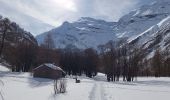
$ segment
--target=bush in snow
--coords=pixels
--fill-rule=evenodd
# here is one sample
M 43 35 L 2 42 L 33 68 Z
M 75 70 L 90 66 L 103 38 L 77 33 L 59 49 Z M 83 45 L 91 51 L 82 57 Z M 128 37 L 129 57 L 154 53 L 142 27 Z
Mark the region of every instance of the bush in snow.
M 56 94 L 61 93 L 65 93 L 66 91 L 66 80 L 64 79 L 60 79 L 58 80 L 54 80 L 54 93 Z

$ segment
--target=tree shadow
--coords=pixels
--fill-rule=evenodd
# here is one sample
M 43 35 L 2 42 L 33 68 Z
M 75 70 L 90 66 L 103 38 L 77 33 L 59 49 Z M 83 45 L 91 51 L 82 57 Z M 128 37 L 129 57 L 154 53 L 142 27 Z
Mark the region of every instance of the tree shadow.
M 163 87 L 167 86 L 170 87 L 170 81 L 166 81 L 160 80 L 162 81 L 158 80 L 149 80 L 145 81 L 136 81 L 132 83 L 136 83 L 138 85 L 142 85 L 151 86 L 149 85 L 154 86 L 165 86 Z
M 28 79 L 29 81 L 28 82 L 30 87 L 32 88 L 36 88 L 45 86 L 49 85 L 53 85 L 53 80 L 52 79 L 42 78 L 32 78 L 34 77 Z
M 35 78 L 30 74 L 32 73 L 27 73 L 13 72 L 1 72 L 0 75 L 0 77 L 4 77 L 9 78 L 9 80 L 18 82 L 25 83 L 27 85 L 28 85 L 32 88 L 41 87 L 49 85 L 53 85 L 52 82 L 53 84 L 53 80 L 52 79 L 42 78 Z M 4 83 L 0 81 L 0 84 L 2 84 Z
M 115 88 L 123 90 L 127 90 L 136 91 L 147 92 L 151 92 L 160 93 L 158 92 L 163 93 L 170 93 L 170 91 L 164 90 L 155 90 L 147 89 L 135 88 L 125 87 L 121 87 L 115 86 L 117 87 L 107 86 L 107 88 Z

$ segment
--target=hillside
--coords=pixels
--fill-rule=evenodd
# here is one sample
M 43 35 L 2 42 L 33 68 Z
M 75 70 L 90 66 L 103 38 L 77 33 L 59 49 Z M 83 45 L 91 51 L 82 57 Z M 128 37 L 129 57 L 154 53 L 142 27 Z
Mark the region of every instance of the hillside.
M 155 50 L 160 49 L 162 51 L 168 50 L 169 52 L 170 48 L 170 16 L 168 16 L 168 17 L 164 19 L 157 24 L 153 26 L 133 39 L 129 41 L 130 45 L 138 45 L 138 47 L 142 47 L 141 48 L 146 50 L 149 58 L 152 57 L 155 51 Z
M 152 26 L 155 25 L 168 16 L 170 13 L 169 8 L 170 10 L 170 1 L 168 0 L 158 0 L 148 5 L 145 5 L 136 10 L 131 12 L 128 14 L 124 16 L 119 20 L 118 25 L 114 30 L 115 31 L 118 37 L 128 37 L 128 40 L 130 40 L 132 39 L 141 33 L 147 30 Z
M 7 26 L 8 25 L 7 29 L 8 31 L 6 33 L 6 39 L 5 37 L 6 42 L 13 43 L 11 44 L 15 43 L 13 44 L 20 42 L 26 41 L 30 43 L 37 44 L 37 42 L 33 35 L 29 32 L 26 31 L 17 24 L 6 18 L 3 18 L 0 14 L 0 24 L 1 22 L 0 31 L 0 35 L 2 39 L 2 34 L 4 30 L 5 27 L 4 20 Z M 8 21 L 5 21 L 6 20 Z
M 17 24 L 9 19 L 7 18 L 3 18 L 1 15 L 0 20 L 0 39 L 1 39 L 0 43 L 1 49 L 0 62 L 3 62 L 12 67 L 11 68 L 11 69 L 15 68 L 17 64 L 17 66 L 23 66 L 22 62 L 27 63 L 27 67 L 31 65 L 28 65 L 35 57 L 32 56 L 35 55 L 36 46 L 38 46 L 37 41 L 31 33 L 26 31 Z M 28 59 L 30 60 L 25 60 Z

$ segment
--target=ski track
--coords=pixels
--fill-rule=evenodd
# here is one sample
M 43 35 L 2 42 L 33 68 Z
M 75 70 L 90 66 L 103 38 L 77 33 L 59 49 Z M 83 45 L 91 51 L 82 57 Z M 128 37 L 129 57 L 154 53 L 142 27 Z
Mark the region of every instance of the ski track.
M 95 82 L 94 86 L 93 87 L 92 91 L 90 95 L 90 100 L 106 100 L 104 99 L 104 95 L 103 92 L 104 94 L 104 89 L 102 83 L 103 82 Z

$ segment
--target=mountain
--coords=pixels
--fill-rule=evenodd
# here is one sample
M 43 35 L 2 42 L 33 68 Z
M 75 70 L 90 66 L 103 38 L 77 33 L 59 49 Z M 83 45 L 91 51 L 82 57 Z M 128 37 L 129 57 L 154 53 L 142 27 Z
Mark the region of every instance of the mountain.
M 133 11 L 119 19 L 118 25 L 114 30 L 114 31 L 117 35 L 117 37 L 128 37 L 128 41 L 129 41 L 135 37 L 139 34 L 145 31 L 151 27 L 152 26 L 158 23 L 165 18 L 170 14 L 170 1 L 168 0 L 158 0 L 148 5 L 145 5 L 134 11 Z
M 37 41 L 36 40 L 32 34 L 26 31 L 17 24 L 14 22 L 13 22 L 7 18 L 3 18 L 0 14 L 0 36 L 2 39 L 2 34 L 5 29 L 7 29 L 6 37 L 5 38 L 5 42 L 10 44 L 13 45 L 17 44 L 21 42 L 26 42 L 37 45 Z M 8 24 L 8 28 L 7 26 Z
M 61 26 L 50 31 L 42 34 L 36 37 L 40 45 L 42 43 L 45 37 L 48 33 L 51 34 L 55 43 L 56 48 L 64 48 L 68 46 L 74 46 L 81 49 L 90 48 L 90 47 L 97 48 L 98 45 L 105 44 L 109 41 L 107 40 L 116 40 L 116 36 L 113 32 L 114 25 L 115 27 L 117 23 L 112 22 L 108 22 L 101 20 L 99 20 L 91 18 L 85 17 L 83 17 L 77 21 L 72 23 L 66 22 L 64 22 Z
M 130 45 L 139 45 L 137 46 L 147 51 L 146 54 L 147 52 L 147 58 L 151 58 L 153 55 L 155 51 L 155 50 L 160 49 L 162 51 L 168 50 L 169 52 L 170 48 L 170 16 L 168 16 L 168 17 L 164 19 L 157 24 L 149 28 L 149 29 L 142 33 L 137 36 L 137 37 L 130 41 L 129 42 Z
M 164 23 L 164 20 L 166 24 L 166 22 L 169 17 L 170 13 L 170 1 L 168 0 L 157 0 L 147 5 L 142 6 L 138 9 L 131 12 L 122 17 L 118 22 L 108 22 L 91 18 L 81 18 L 81 19 L 77 21 L 72 23 L 66 22 L 61 25 L 61 26 L 50 31 L 44 33 L 36 37 L 40 45 L 43 42 L 44 38 L 47 34 L 51 34 L 55 42 L 56 46 L 56 48 L 64 48 L 68 46 L 72 46 L 83 49 L 91 47 L 96 49 L 99 45 L 104 45 L 110 42 L 111 41 L 118 41 L 123 38 L 123 39 L 127 39 L 126 42 L 130 44 L 139 44 L 139 47 L 145 45 L 141 43 L 147 42 L 150 38 L 151 35 L 156 34 L 158 30 L 160 35 L 164 34 L 164 33 L 160 33 L 160 30 L 164 30 L 167 29 L 164 25 L 164 24 L 160 25 L 160 23 Z M 167 37 L 164 35 L 163 38 Z M 149 51 L 152 52 L 152 50 Z

